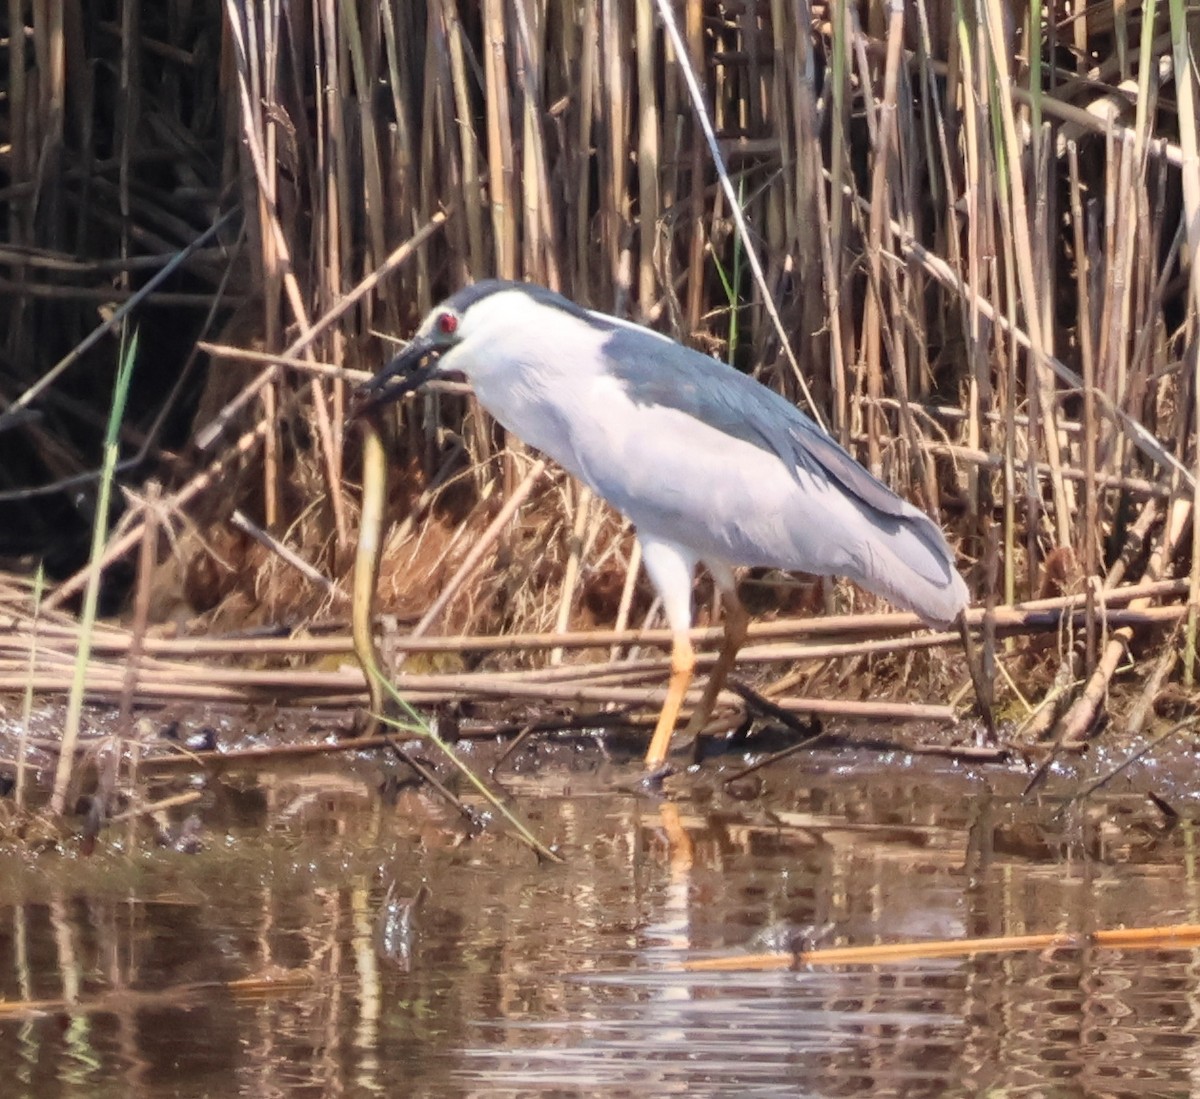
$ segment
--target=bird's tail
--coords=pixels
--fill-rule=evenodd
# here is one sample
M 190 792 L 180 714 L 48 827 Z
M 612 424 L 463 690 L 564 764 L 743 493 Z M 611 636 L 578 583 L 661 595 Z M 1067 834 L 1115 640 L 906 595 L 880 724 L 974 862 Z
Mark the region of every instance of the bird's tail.
M 895 516 L 872 513 L 869 526 L 872 535 L 863 540 L 861 551 L 855 555 L 857 568 L 845 572 L 850 579 L 899 607 L 914 612 L 932 627 L 948 627 L 969 602 L 969 592 L 954 563 L 953 555 L 940 530 L 928 517 L 915 508 L 905 508 L 906 514 Z

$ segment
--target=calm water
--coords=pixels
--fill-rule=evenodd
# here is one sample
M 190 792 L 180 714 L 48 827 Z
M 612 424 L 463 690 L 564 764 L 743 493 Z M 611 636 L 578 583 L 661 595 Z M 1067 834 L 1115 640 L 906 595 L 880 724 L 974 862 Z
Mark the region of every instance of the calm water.
M 743 950 L 766 930 L 829 925 L 829 944 L 1009 934 L 1200 921 L 1191 795 L 1179 794 L 1175 823 L 1130 786 L 1080 812 L 1019 803 L 1020 778 L 1007 772 L 866 755 L 828 755 L 764 774 L 764 789 L 744 801 L 728 796 L 715 769 L 678 785 L 667 800 L 633 793 L 637 768 L 613 769 L 591 757 L 511 783 L 527 819 L 569 857 L 564 866 L 540 865 L 513 841 L 492 836 L 466 840 L 441 804 L 410 789 L 383 799 L 375 761 L 205 784 L 198 810 L 203 848 L 193 855 L 155 847 L 146 834 L 112 829 L 94 856 L 0 852 L 0 1001 L 43 1002 L 0 1016 L 2 1097 L 605 1095 L 1200 1095 L 1200 968 L 1195 951 L 1090 949 L 834 969 L 717 974 L 683 972 L 684 960 Z M 381 920 L 424 883 L 429 892 L 405 928 Z

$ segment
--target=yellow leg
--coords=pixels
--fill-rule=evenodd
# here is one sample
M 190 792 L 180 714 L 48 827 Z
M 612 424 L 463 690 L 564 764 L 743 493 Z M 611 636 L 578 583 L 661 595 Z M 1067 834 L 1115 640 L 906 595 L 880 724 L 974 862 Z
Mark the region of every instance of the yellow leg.
M 676 632 L 673 638 L 671 657 L 671 671 L 667 694 L 645 759 L 646 767 L 656 767 L 665 760 L 680 708 L 693 676 L 695 657 L 693 648 L 686 632 Z
M 722 595 L 724 611 L 724 634 L 722 646 L 718 659 L 709 676 L 702 697 L 685 730 L 688 735 L 695 736 L 700 734 L 710 719 L 718 697 L 735 662 L 737 654 L 745 640 L 748 632 L 749 616 L 735 591 L 725 590 Z

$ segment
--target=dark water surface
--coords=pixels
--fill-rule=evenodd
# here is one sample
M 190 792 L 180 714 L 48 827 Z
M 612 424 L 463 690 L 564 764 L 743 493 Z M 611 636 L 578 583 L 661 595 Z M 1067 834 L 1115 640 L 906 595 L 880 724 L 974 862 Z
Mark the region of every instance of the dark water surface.
M 1200 918 L 1193 794 L 1174 790 L 1175 820 L 1130 786 L 1063 813 L 1054 802 L 1021 803 L 1023 777 L 1007 771 L 861 753 L 824 755 L 765 772 L 761 791 L 740 801 L 723 790 L 717 767 L 674 782 L 667 799 L 636 792 L 637 767 L 613 767 L 590 755 L 512 781 L 524 816 L 568 857 L 564 866 L 542 865 L 505 837 L 464 838 L 441 803 L 413 789 L 382 799 L 377 762 L 322 763 L 268 776 L 231 776 L 203 785 L 201 851 L 189 854 L 156 847 L 144 831 L 107 830 L 95 855 L 0 853 L 0 1097 L 596 1095 L 1183 1095 L 1200 1092 L 1200 964 L 1194 950 L 1086 948 L 871 966 L 717 974 L 683 971 L 682 962 L 786 939 L 790 928 L 829 926 L 829 945 L 1196 922 Z M 428 894 L 404 927 L 400 901 L 424 885 Z

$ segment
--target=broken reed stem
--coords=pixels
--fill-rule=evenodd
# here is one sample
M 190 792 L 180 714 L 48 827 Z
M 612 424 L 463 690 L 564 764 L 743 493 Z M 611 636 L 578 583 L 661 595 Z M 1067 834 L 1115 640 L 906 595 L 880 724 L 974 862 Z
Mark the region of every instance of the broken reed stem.
M 138 766 L 141 749 L 140 738 L 133 735 L 132 715 L 148 622 L 159 535 L 161 485 L 156 479 L 147 483 L 144 501 L 145 523 L 138 556 L 133 616 L 118 708 L 117 737 L 131 740 L 126 765 L 129 787 L 137 798 Z M 116 789 L 122 760 L 119 743 L 106 753 L 97 786 L 96 800 L 105 808 Z
M 194 680 L 184 679 L 182 668 L 172 674 L 156 673 L 144 668 L 139 696 L 143 702 L 185 700 L 236 703 L 278 700 L 286 693 L 292 702 L 329 703 L 362 702 L 365 696 L 363 680 L 357 669 L 343 672 L 263 671 L 220 668 L 193 670 Z M 443 703 L 469 697 L 484 699 L 519 699 L 571 703 L 588 703 L 660 707 L 665 696 L 663 688 L 632 688 L 514 679 L 483 673 L 455 675 L 405 675 L 397 682 L 404 699 L 413 706 Z M 953 706 L 895 702 L 867 702 L 820 699 L 778 698 L 776 704 L 799 712 L 891 720 L 955 721 Z M 65 674 L 50 676 L 42 672 L 0 673 L 0 690 L 15 690 L 29 682 L 37 693 L 65 693 L 72 686 Z M 123 680 L 121 667 L 91 665 L 83 685 L 88 698 L 118 699 Z M 737 705 L 737 695 L 725 694 L 721 701 Z M 699 687 L 688 695 L 689 702 L 700 698 Z
M 1013 344 L 1031 353 L 1036 353 L 1033 336 L 994 302 L 974 289 L 940 257 L 935 255 L 894 220 L 891 227 L 900 246 L 900 254 L 906 263 L 916 263 L 938 283 L 955 294 L 966 308 L 975 311 L 999 330 L 1011 337 Z M 1097 407 L 1123 431 L 1131 443 L 1148 458 L 1181 478 L 1188 487 L 1194 488 L 1198 481 L 1192 470 L 1177 456 L 1169 451 L 1141 421 L 1113 402 L 1103 390 L 1093 387 Z M 1067 388 L 1082 391 L 1083 378 L 1056 356 L 1043 352 L 1039 355 L 1042 361 Z M 845 194 L 859 210 L 869 214 L 869 204 L 850 189 L 849 185 L 842 185 Z M 1005 297 L 1011 304 L 1013 294 Z
M 1065 747 L 1072 747 L 1080 743 L 1094 723 L 1108 692 L 1109 684 L 1121 661 L 1125 656 L 1133 636 L 1132 626 L 1122 626 L 1114 630 L 1081 694 L 1061 721 L 1060 743 Z M 1160 576 L 1168 567 L 1177 545 L 1191 524 L 1191 501 L 1184 499 L 1175 501 L 1169 510 L 1162 543 L 1152 554 L 1146 572 L 1153 578 Z M 1130 607 L 1135 613 L 1148 609 L 1148 600 L 1141 598 L 1131 602 Z
M 593 498 L 591 490 L 586 485 L 578 484 L 571 489 L 574 513 L 569 540 L 568 551 L 555 623 L 555 632 L 567 633 L 571 610 L 575 600 L 584 551 L 585 536 Z M 550 654 L 550 664 L 561 664 L 563 649 L 556 647 Z
M 956 940 L 941 940 L 848 947 L 819 948 L 797 951 L 738 955 L 685 961 L 681 967 L 688 972 L 744 972 L 826 965 L 861 965 L 892 964 L 940 958 L 968 958 L 976 955 L 1050 950 L 1125 949 L 1190 950 L 1200 945 L 1200 925 L 1180 924 L 1145 928 L 991 937 Z
M 314 340 L 378 287 L 384 278 L 418 253 L 422 247 L 446 222 L 450 212 L 438 211 L 408 239 L 394 250 L 377 269 L 363 279 L 348 293 L 339 298 L 319 319 L 276 356 L 271 356 L 271 364 L 248 383 L 196 435 L 196 447 L 202 451 L 207 450 L 220 438 L 239 412 L 249 404 L 262 390 L 278 376 L 279 366 L 304 352 L 304 369 L 311 373 L 321 373 L 321 365 L 312 358 L 309 350 Z
M 616 662 L 519 672 L 403 676 L 399 683 L 411 704 L 442 702 L 465 696 L 649 705 L 661 702 L 662 690 L 641 688 L 635 690 L 612 685 L 663 674 L 665 660 L 624 664 Z M 360 700 L 363 693 L 362 677 L 353 671 L 328 672 L 286 669 L 264 670 L 178 665 L 147 658 L 141 669 L 140 696 L 143 700 L 204 699 L 213 701 L 246 702 L 289 695 L 292 702 L 319 700 Z M 814 661 L 956 644 L 957 634 L 949 633 L 833 645 L 749 646 L 739 658 L 745 663 Z M 953 720 L 954 708 L 910 706 L 892 702 L 868 703 L 835 700 L 783 699 L 779 704 L 799 712 L 893 719 Z M 20 661 L 0 661 L 0 689 L 16 689 L 28 684 L 41 693 L 67 690 L 66 655 L 47 650 L 44 637 L 40 660 L 57 661 L 64 671 L 50 675 L 42 665 L 32 671 Z M 124 679 L 122 667 L 93 659 L 86 682 L 89 695 L 108 698 L 118 696 Z M 1111 624 L 1123 629 L 1127 617 L 1141 626 L 1178 621 L 1188 609 L 1179 605 L 1128 612 L 1109 610 Z M 541 647 L 550 648 L 563 638 L 548 633 L 541 638 Z M 1040 622 L 1044 629 L 1059 629 L 1053 613 Z M 706 652 L 697 658 L 701 667 L 712 663 L 715 655 Z M 726 694 L 722 700 L 736 704 L 734 696 Z
M 1181 633 L 1178 622 L 1175 628 L 1165 642 L 1137 699 L 1125 717 L 1123 724 L 1124 739 L 1133 740 L 1140 736 L 1146 723 L 1154 715 L 1154 707 L 1168 678 L 1179 661 L 1181 647 L 1178 643 Z
M 241 436 L 231 448 L 216 459 L 209 467 L 197 474 L 182 487 L 164 500 L 163 506 L 167 514 L 180 509 L 214 484 L 241 459 L 247 456 L 264 437 L 271 426 L 264 421 Z M 97 567 L 102 570 L 140 543 L 145 520 L 132 522 L 124 535 L 115 539 L 107 546 Z M 45 602 L 46 610 L 56 610 L 82 590 L 92 569 L 85 567 L 58 586 Z M 130 511 L 141 512 L 144 508 L 139 504 Z
M 233 512 L 230 518 L 230 525 L 245 534 L 297 572 L 313 585 L 322 590 L 332 602 L 350 602 L 351 598 L 341 587 L 327 577 L 297 553 L 250 520 L 239 508 Z
M 630 629 L 424 637 L 403 635 L 388 643 L 396 649 L 411 652 L 512 652 L 560 647 L 571 649 L 614 646 L 671 646 L 672 635 L 669 629 Z M 147 656 L 201 658 L 207 656 L 321 656 L 354 651 L 350 636 L 341 633 L 325 637 L 307 637 L 242 639 L 235 637 L 184 639 L 146 636 L 143 649 Z M 860 639 L 909 634 L 922 627 L 916 615 L 900 612 L 783 619 L 750 623 L 747 642 L 808 637 L 851 637 Z M 1086 595 L 1078 594 L 1031 601 L 995 610 L 997 628 L 1009 631 L 1058 629 L 1061 612 L 1077 613 L 1085 607 Z M 1122 607 L 1137 599 L 1176 599 L 1187 594 L 1189 584 L 1181 580 L 1146 581 L 1103 591 L 1100 609 Z M 26 653 L 33 621 L 21 613 L 0 619 L 0 648 Z M 95 653 L 119 654 L 127 651 L 130 643 L 128 632 L 101 625 L 95 632 L 93 644 Z M 44 621 L 38 628 L 45 643 L 71 643 L 79 630 L 74 624 Z M 1139 611 L 1139 623 L 1172 622 L 1179 612 L 1173 605 Z M 691 628 L 689 638 L 696 645 L 718 643 L 724 635 L 722 626 Z M 968 612 L 968 623 L 978 629 L 987 611 L 976 607 Z M 919 635 L 914 641 L 936 637 L 948 645 L 957 635 L 950 631 L 940 634 Z
M 206 231 L 177 253 L 144 285 L 108 316 L 37 381 L 6 406 L 5 413 L 12 414 L 30 405 L 57 381 L 59 377 L 109 333 L 118 331 L 120 326 L 140 304 L 153 295 L 158 286 L 171 277 L 197 251 L 234 220 L 239 211 L 231 210 L 214 221 Z
M 133 808 L 127 809 L 109 818 L 107 823 L 114 824 L 126 821 L 132 821 L 136 819 L 194 803 L 203 799 L 205 795 L 202 791 L 194 790 L 178 793 L 148 804 L 136 804 Z
M 297 638 L 292 641 L 232 641 L 162 642 L 174 648 L 157 652 L 149 671 L 179 677 L 209 678 L 207 670 L 168 662 L 163 656 L 185 657 L 224 656 L 254 659 L 267 656 L 288 657 L 316 657 L 349 653 L 356 647 L 350 638 L 342 635 L 326 638 Z M 612 631 L 521 636 L 400 638 L 391 648 L 410 653 L 477 653 L 552 649 L 565 640 L 564 648 L 600 648 L 616 635 L 631 644 L 655 644 L 664 647 L 671 641 L 661 629 L 615 635 Z M 861 639 L 839 643 L 797 643 L 749 644 L 738 652 L 738 663 L 769 663 L 785 661 L 832 660 L 847 656 L 895 654 L 924 649 L 953 647 L 960 637 L 953 631 Z M 612 658 L 604 662 L 497 673 L 506 677 L 535 679 L 585 677 L 599 673 L 636 674 L 664 671 L 671 663 L 664 657 L 634 661 Z M 1186 605 L 1125 609 L 1110 607 L 1104 616 L 1110 627 L 1170 626 L 1188 614 Z M 1001 632 L 1014 633 L 1059 630 L 1062 624 L 1059 611 L 1018 613 L 1004 606 L 996 610 Z M 66 660 L 42 636 L 43 660 Z M 93 649 L 118 655 L 127 649 L 127 643 L 108 645 L 103 640 Z M 301 669 L 277 669 L 262 674 L 303 676 L 311 673 Z M 701 668 L 716 659 L 715 652 L 695 654 Z M 698 641 L 712 640 L 707 630 L 696 630 Z M 1079 618 L 1087 609 L 1078 606 L 1069 612 Z M 23 652 L 23 645 L 7 645 L 11 649 Z M 248 668 L 244 675 L 258 674 Z M 0 637 L 0 652 L 6 648 Z M 0 660 L 0 667 L 11 661 Z
M 508 497 L 496 516 L 467 554 L 454 574 L 444 586 L 419 622 L 413 628 L 412 637 L 420 637 L 439 616 L 480 564 L 484 556 L 499 538 L 528 496 L 546 468 L 546 460 L 538 459 L 531 467 L 520 483 Z
M 137 688 L 139 666 L 143 654 L 152 590 L 153 575 L 157 560 L 157 548 L 159 533 L 161 486 L 157 480 L 148 483 L 144 499 L 144 513 L 146 517 L 138 557 L 133 620 L 129 634 L 129 646 L 127 651 L 125 678 L 120 699 L 118 725 L 121 735 L 129 735 L 133 702 Z M 136 777 L 136 762 L 131 767 L 132 774 Z

